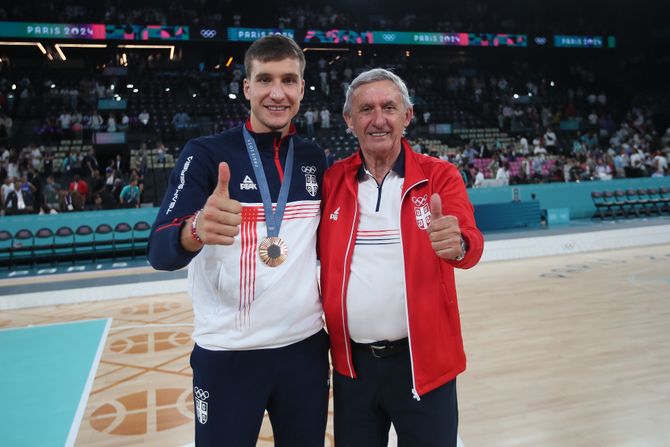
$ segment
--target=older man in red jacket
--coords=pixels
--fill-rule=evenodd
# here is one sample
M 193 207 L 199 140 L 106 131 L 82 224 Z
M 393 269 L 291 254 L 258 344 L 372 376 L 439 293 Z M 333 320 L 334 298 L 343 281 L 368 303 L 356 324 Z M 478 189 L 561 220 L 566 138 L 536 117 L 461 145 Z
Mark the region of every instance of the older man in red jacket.
M 335 444 L 350 447 L 379 447 L 387 445 L 390 423 L 395 426 L 400 446 L 456 446 L 458 414 L 455 377 L 466 368 L 453 268 L 470 268 L 479 261 L 483 250 L 483 238 L 475 223 L 473 209 L 457 168 L 450 163 L 413 152 L 403 135 L 414 114 L 406 85 L 398 76 L 384 69 L 372 69 L 361 74 L 352 82 L 346 97 L 343 114 L 349 129 L 359 139 L 360 151 L 332 167 L 325 175 L 319 241 L 322 293 L 334 364 Z

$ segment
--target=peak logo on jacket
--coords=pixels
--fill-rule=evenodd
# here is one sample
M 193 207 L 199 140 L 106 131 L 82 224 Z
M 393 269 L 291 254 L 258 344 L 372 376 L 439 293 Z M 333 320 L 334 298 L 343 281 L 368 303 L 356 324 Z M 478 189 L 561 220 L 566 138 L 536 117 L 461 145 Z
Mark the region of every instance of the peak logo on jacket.
M 257 186 L 253 181 L 247 174 L 240 184 L 240 189 L 243 190 L 257 190 Z
M 422 230 L 427 230 L 430 224 L 431 220 L 430 208 L 428 202 L 428 195 L 424 195 L 420 197 L 412 197 L 412 201 L 415 206 L 414 211 L 415 217 L 417 224 L 418 228 Z
M 339 217 L 340 207 L 338 207 L 334 212 L 330 214 L 330 220 L 337 221 Z
M 317 195 L 318 187 L 317 179 L 315 174 L 317 170 L 315 166 L 302 166 L 301 169 L 305 176 L 305 184 L 307 192 L 313 197 Z

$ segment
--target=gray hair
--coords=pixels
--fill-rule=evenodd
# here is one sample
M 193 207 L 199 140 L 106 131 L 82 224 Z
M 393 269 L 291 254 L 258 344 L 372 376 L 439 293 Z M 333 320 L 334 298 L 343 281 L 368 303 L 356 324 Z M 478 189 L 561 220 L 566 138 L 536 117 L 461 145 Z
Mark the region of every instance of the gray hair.
M 398 89 L 401 94 L 403 103 L 406 109 L 410 109 L 413 105 L 411 101 L 407 87 L 403 80 L 394 73 L 386 69 L 380 68 L 375 68 L 366 71 L 358 75 L 352 82 L 346 91 L 345 102 L 343 108 L 343 114 L 349 116 L 351 111 L 352 96 L 356 89 L 365 84 L 374 82 L 387 80 L 392 82 Z

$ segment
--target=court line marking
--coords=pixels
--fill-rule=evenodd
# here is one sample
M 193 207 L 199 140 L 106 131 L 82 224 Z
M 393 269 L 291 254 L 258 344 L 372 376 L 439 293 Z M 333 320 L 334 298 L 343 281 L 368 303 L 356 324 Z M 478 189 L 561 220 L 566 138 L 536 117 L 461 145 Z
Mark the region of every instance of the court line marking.
M 168 327 L 183 326 L 194 327 L 194 323 L 152 323 L 154 324 L 136 325 L 119 326 L 113 328 L 114 331 L 119 330 L 135 329 L 139 329 L 155 327 Z
M 72 447 L 75 443 L 87 404 L 88 400 L 105 346 L 109 330 L 112 322 L 112 318 L 106 318 L 107 322 L 100 338 L 98 348 L 90 369 L 88 377 L 80 398 L 78 407 L 69 430 L 68 437 L 64 447 Z
M 53 290 L 45 292 L 41 292 L 7 295 L 0 297 L 0 311 L 64 304 L 69 304 L 100 301 L 115 299 L 122 299 L 146 296 L 181 293 L 187 290 L 187 278 L 182 279 L 164 280 L 150 282 L 132 283 L 99 287 Z

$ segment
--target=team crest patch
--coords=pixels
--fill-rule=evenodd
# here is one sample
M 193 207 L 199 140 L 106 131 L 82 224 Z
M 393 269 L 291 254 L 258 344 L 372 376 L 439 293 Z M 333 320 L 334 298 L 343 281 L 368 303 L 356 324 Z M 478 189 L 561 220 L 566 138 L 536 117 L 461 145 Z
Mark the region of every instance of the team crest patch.
M 305 184 L 307 192 L 313 197 L 316 196 L 318 189 L 318 185 L 316 175 L 315 176 L 316 170 L 316 166 L 302 166 L 301 169 L 305 176 Z
M 427 230 L 430 224 L 431 220 L 430 208 L 428 202 L 428 195 L 424 195 L 420 197 L 412 197 L 412 201 L 415 206 L 414 212 L 417 225 L 421 230 Z
M 205 401 L 209 398 L 209 392 L 201 389 L 197 387 L 194 387 L 194 392 L 196 412 L 196 417 L 199 423 L 204 424 L 207 422 L 208 416 L 208 402 Z

